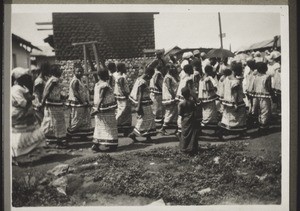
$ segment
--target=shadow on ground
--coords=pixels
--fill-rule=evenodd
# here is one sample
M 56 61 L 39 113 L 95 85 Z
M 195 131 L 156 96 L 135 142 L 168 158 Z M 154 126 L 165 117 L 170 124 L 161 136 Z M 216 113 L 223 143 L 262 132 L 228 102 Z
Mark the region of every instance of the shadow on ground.
M 72 155 L 64 153 L 65 154 L 48 154 L 41 157 L 40 158 L 29 161 L 23 161 L 25 162 L 19 161 L 18 163 L 19 167 L 32 167 L 46 164 L 58 162 L 62 162 L 68 160 L 78 157 L 81 157 L 81 155 Z

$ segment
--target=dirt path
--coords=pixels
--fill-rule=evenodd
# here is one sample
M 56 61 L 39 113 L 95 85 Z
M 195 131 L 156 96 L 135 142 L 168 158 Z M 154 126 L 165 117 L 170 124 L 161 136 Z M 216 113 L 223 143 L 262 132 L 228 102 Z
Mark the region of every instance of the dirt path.
M 29 174 L 34 175 L 35 173 L 44 174 L 49 170 L 60 164 L 73 164 L 85 160 L 93 159 L 93 158 L 105 153 L 95 153 L 90 150 L 92 143 L 91 141 L 78 140 L 70 143 L 69 149 L 58 149 L 52 148 L 46 149 L 47 154 L 40 158 L 30 157 L 31 162 L 25 163 L 21 163 L 20 166 L 13 166 L 12 172 L 13 178 L 17 180 Z M 200 147 L 209 144 L 213 145 L 228 144 L 236 142 L 241 142 L 245 145 L 245 149 L 242 153 L 246 155 L 258 157 L 271 162 L 278 160 L 281 155 L 281 129 L 279 125 L 271 127 L 268 134 L 250 139 L 240 139 L 233 136 L 226 137 L 225 140 L 220 141 L 215 137 L 205 134 L 199 137 L 199 143 Z M 178 140 L 174 135 L 168 136 L 162 136 L 158 135 L 152 139 L 156 142 L 151 144 L 142 142 L 135 144 L 133 144 L 131 139 L 121 136 L 119 139 L 119 145 L 117 151 L 108 153 L 112 157 L 117 157 L 126 153 L 145 152 L 155 149 L 162 148 L 178 148 Z M 126 195 L 119 195 L 103 194 L 95 193 L 88 197 L 96 200 L 86 201 L 83 199 L 78 198 L 72 200 L 80 200 L 80 205 L 106 206 L 115 205 L 138 205 L 136 206 L 146 205 L 154 201 L 146 197 L 134 197 Z M 240 203 L 233 198 L 229 198 L 220 203 L 224 204 L 233 204 Z M 256 130 L 250 130 L 250 135 L 255 136 L 256 134 Z M 244 201 L 241 203 L 256 203 L 256 201 Z M 204 133 L 210 133 L 210 131 L 204 131 Z M 138 138 L 142 141 L 143 141 L 143 138 Z
M 13 166 L 13 175 L 19 175 L 29 170 L 47 171 L 60 163 L 68 163 L 73 162 L 73 160 L 83 159 L 96 156 L 100 153 L 95 153 L 90 150 L 92 143 L 91 141 L 85 141 L 79 140 L 77 141 L 71 142 L 68 149 L 56 149 L 53 147 L 46 149 L 46 155 L 40 159 L 36 160 L 33 156 L 31 163 L 26 163 L 19 166 Z M 281 155 L 281 133 L 279 127 L 271 127 L 269 134 L 255 138 L 247 139 L 240 139 L 228 136 L 224 141 L 220 141 L 215 137 L 206 135 L 198 137 L 200 146 L 204 144 L 223 144 L 232 141 L 243 141 L 248 145 L 246 149 L 248 154 L 259 156 L 262 156 L 267 159 L 273 159 Z M 124 137 L 119 137 L 119 145 L 117 151 L 108 153 L 112 156 L 128 152 L 145 151 L 161 147 L 178 147 L 178 140 L 174 135 L 164 136 L 158 135 L 152 139 L 156 142 L 153 144 L 143 143 L 144 138 L 138 138 L 141 142 L 137 144 L 133 144 L 131 139 Z M 256 130 L 251 130 L 250 134 L 255 134 Z M 203 131 L 208 133 L 211 131 Z

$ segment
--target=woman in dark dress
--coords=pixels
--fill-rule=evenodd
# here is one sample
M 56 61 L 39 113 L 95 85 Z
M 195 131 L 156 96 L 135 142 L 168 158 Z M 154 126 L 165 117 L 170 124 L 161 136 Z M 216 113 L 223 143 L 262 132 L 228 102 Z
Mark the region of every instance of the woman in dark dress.
M 181 134 L 179 147 L 181 151 L 189 154 L 193 154 L 197 153 L 198 149 L 198 132 L 195 115 L 194 113 L 195 109 L 195 102 L 191 99 L 190 95 L 190 91 L 189 88 L 185 87 L 182 90 L 182 95 L 185 99 L 179 103 L 178 107 L 179 115 L 181 116 L 182 122 L 182 132 Z

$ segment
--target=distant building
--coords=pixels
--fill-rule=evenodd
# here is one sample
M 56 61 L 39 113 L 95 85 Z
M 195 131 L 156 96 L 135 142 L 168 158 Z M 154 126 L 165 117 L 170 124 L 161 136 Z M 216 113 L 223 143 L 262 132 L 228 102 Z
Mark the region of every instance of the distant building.
M 38 46 L 39 49 L 41 49 L 41 51 L 34 49 L 32 50 L 31 55 L 30 53 L 32 63 L 33 63 L 38 67 L 40 67 L 42 63 L 47 62 L 51 64 L 54 64 L 55 62 L 55 53 L 52 47 L 50 46 Z
M 281 36 L 279 35 L 276 36 L 275 35 L 273 39 L 266 40 L 252 44 L 253 45 L 243 47 L 237 50 L 236 52 L 241 53 L 241 52 L 254 51 L 258 51 L 262 52 L 267 50 L 270 51 L 273 49 L 281 50 Z
M 98 53 L 100 60 L 111 59 L 117 59 L 143 57 L 143 49 L 155 49 L 154 24 L 154 13 L 53 13 L 52 21 L 53 29 L 53 36 L 50 36 L 44 40 L 54 47 L 57 60 L 70 60 L 83 59 L 83 48 L 80 46 L 73 47 L 72 43 L 93 41 L 97 41 Z
M 166 57 L 172 55 L 174 55 L 181 50 L 182 50 L 180 47 L 176 46 L 167 50 L 166 51 L 164 56 Z
M 30 69 L 31 65 L 30 54 L 34 48 L 35 50 L 40 51 L 42 50 L 31 44 L 32 43 L 14 34 L 12 34 L 12 68 L 19 67 L 21 67 Z

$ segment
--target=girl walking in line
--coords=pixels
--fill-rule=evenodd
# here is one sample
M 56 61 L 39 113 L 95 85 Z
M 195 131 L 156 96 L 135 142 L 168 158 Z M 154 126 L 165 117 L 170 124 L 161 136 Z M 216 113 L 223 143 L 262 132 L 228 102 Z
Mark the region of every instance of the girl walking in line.
M 117 66 L 117 73 L 115 77 L 115 81 L 114 94 L 117 101 L 118 106 L 116 115 L 118 130 L 119 132 L 124 133 L 124 136 L 128 136 L 132 129 L 132 118 L 131 103 L 129 99 L 130 90 L 129 89 L 128 83 L 126 77 L 126 67 L 124 63 L 118 63 Z
M 104 69 L 99 71 L 98 73 L 100 80 L 95 84 L 94 93 L 94 112 L 91 114 L 95 116 L 95 126 L 93 138 L 94 145 L 92 146 L 92 150 L 97 152 L 101 150 L 101 149 L 106 150 L 108 147 L 108 150 L 115 151 L 118 145 L 118 134 L 117 123 L 115 113 L 117 107 L 117 103 L 114 95 L 113 90 L 108 83 L 109 75 L 108 70 Z
M 80 63 L 74 63 L 74 78 L 70 81 L 68 103 L 67 103 L 71 110 L 70 115 L 70 123 L 67 129 L 67 134 L 69 138 L 78 137 L 83 138 L 87 138 L 93 135 L 93 129 L 91 125 L 90 111 L 89 104 L 89 94 L 88 96 L 89 91 L 82 82 L 81 79 L 83 75 L 83 69 Z
M 67 146 L 66 135 L 67 132 L 66 127 L 64 112 L 64 104 L 65 96 L 61 96 L 62 88 L 61 83 L 59 79 L 62 75 L 62 71 L 59 64 L 55 64 L 50 67 L 50 77 L 47 82 L 44 89 L 42 101 L 42 106 L 44 106 L 44 117 L 41 125 L 45 132 L 46 139 L 52 140 L 54 139 L 56 143 L 58 148 L 64 148 Z
M 165 112 L 163 124 L 162 128 L 158 131 L 164 135 L 167 135 L 166 129 L 172 128 L 176 128 L 177 130 L 177 122 L 178 110 L 177 101 L 175 98 L 178 86 L 178 82 L 176 78 L 177 78 L 178 73 L 176 67 L 172 64 L 170 63 L 166 65 L 167 74 L 164 78 L 162 88 L 162 104 L 163 104 L 165 108 Z
M 137 112 L 138 116 L 137 118 L 137 122 L 132 133 L 128 136 L 135 142 L 137 142 L 136 136 L 141 136 L 146 137 L 146 141 L 148 142 L 152 142 L 151 136 L 152 136 L 156 135 L 156 130 L 155 117 L 153 114 L 151 106 L 152 105 L 152 101 L 150 98 L 150 92 L 148 84 L 154 73 L 154 68 L 150 66 L 148 67 L 147 67 L 144 73 L 136 80 L 132 90 L 130 94 L 130 99 L 132 102 L 136 107 Z

